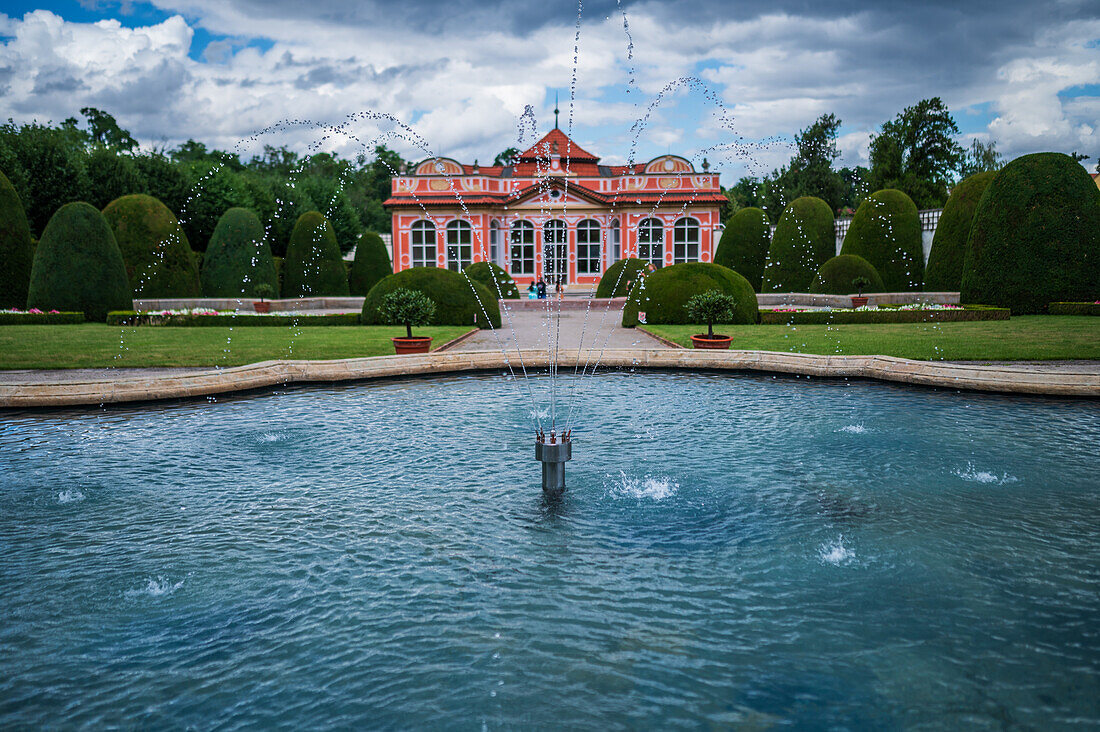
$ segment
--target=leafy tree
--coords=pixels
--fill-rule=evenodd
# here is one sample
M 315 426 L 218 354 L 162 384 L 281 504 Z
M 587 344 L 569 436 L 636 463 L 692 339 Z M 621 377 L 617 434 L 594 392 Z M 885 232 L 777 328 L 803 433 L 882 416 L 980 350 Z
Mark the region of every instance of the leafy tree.
M 858 166 L 854 168 L 845 167 L 840 169 L 839 174 L 845 185 L 845 189 L 841 206 L 837 211 L 838 215 L 845 209 L 850 209 L 852 213 L 857 209 L 869 192 L 868 181 L 870 172 L 866 167 Z
M 717 289 L 712 289 L 703 293 L 691 296 L 684 305 L 689 318 L 696 323 L 706 323 L 708 329 L 707 338 L 714 338 L 713 325 L 717 322 L 727 322 L 732 320 L 738 304 L 734 297 Z
M 966 150 L 959 171 L 960 180 L 982 172 L 999 170 L 1005 164 L 1002 156 L 997 152 L 995 142 L 984 143 L 977 139 L 973 139 L 970 148 Z
M 111 149 L 97 145 L 86 158 L 86 162 L 89 184 L 89 193 L 88 202 L 97 208 L 101 209 L 114 200 L 127 195 L 141 193 L 147 190 L 147 185 L 132 157 L 128 155 L 121 155 Z
M 436 313 L 436 305 L 427 295 L 420 291 L 406 288 L 400 288 L 389 293 L 382 298 L 377 309 L 379 316 L 385 323 L 395 325 L 405 325 L 407 332 L 407 338 L 413 338 L 412 330 L 413 326 L 421 327 L 429 324 Z
M 730 218 L 743 208 L 763 208 L 765 204 L 765 198 L 770 182 L 765 178 L 759 178 L 752 176 L 741 177 L 731 188 L 725 190 L 724 193 L 730 204 L 728 212 Z
M 32 234 L 41 234 L 52 215 L 66 203 L 87 199 L 89 195 L 89 182 L 80 139 L 65 129 L 51 128 L 34 122 L 17 127 L 10 121 L 0 128 L 0 150 L 0 159 L 12 160 L 22 172 L 11 175 L 12 181 L 24 205 Z
M 279 147 L 264 145 L 262 155 L 256 156 L 249 162 L 248 167 L 253 170 L 264 173 L 273 173 L 283 176 L 289 176 L 299 162 L 299 155 L 284 146 Z
M 939 97 L 923 100 L 899 113 L 895 119 L 884 123 L 879 134 L 872 137 L 870 154 L 871 168 L 869 181 L 873 190 L 897 189 L 907 194 L 919 208 L 941 207 L 947 198 L 947 189 L 963 160 L 964 151 L 954 137 L 960 132 L 948 109 Z
M 144 180 L 146 193 L 161 201 L 177 216 L 186 208 L 189 191 L 189 185 L 187 175 L 183 169 L 160 152 L 134 156 L 133 162 Z
M 192 193 L 180 216 L 180 222 L 193 248 L 197 251 L 205 251 L 211 236 L 221 216 L 229 209 L 234 207 L 255 208 L 255 202 L 248 190 L 244 179 L 241 175 L 226 168 L 207 167 L 197 167 L 192 171 L 191 184 Z
M 132 151 L 139 145 L 127 130 L 121 128 L 114 117 L 108 113 L 93 107 L 83 107 L 80 111 L 87 121 L 89 138 L 92 144 L 105 147 L 111 150 Z
M 512 165 L 512 161 L 520 155 L 521 151 L 514 147 L 509 147 L 497 154 L 493 161 L 493 166 L 507 166 Z

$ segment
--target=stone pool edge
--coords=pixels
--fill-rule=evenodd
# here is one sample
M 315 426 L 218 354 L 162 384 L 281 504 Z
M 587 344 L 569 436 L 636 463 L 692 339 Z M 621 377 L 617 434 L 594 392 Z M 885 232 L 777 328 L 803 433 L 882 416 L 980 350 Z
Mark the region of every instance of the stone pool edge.
M 504 369 L 509 367 L 500 351 L 445 351 L 420 355 L 390 356 L 316 361 L 273 360 L 229 368 L 174 375 L 129 376 L 111 380 L 78 380 L 40 383 L 0 383 L 0 408 L 13 409 L 82 406 L 210 396 L 283 385 Z M 579 359 L 582 364 L 600 362 L 601 367 L 746 371 L 832 378 L 862 378 L 930 387 L 1019 394 L 1073 397 L 1100 397 L 1100 374 L 1065 371 L 1026 371 L 1004 367 L 948 364 L 872 355 L 821 355 L 760 351 L 705 351 L 689 349 L 611 349 L 604 351 L 560 352 L 559 367 L 574 368 Z M 521 358 L 526 367 L 540 369 L 549 367 L 546 351 L 524 350 Z M 507 357 L 517 372 L 521 357 L 513 350 Z

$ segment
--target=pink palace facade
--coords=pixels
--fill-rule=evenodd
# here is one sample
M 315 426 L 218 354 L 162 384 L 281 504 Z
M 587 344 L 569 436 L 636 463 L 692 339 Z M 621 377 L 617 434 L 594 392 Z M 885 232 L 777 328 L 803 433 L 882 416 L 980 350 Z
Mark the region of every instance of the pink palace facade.
M 432 158 L 417 164 L 411 173 L 392 178 L 392 196 L 383 203 L 391 213 L 394 271 L 427 266 L 460 270 L 475 262 L 490 260 L 503 268 L 523 287 L 542 276 L 549 284 L 559 279 L 565 284 L 593 285 L 612 262 L 625 257 L 639 257 L 659 267 L 685 262 L 710 262 L 719 236 L 721 206 L 726 203 L 717 174 L 696 171 L 688 159 L 668 154 L 641 165 L 605 166 L 556 128 L 507 166 L 465 165 L 447 158 Z

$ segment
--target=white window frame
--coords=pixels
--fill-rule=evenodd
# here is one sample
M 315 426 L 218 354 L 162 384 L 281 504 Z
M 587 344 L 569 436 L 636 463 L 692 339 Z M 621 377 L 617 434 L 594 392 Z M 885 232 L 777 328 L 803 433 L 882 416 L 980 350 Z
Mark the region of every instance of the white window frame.
M 656 217 L 649 217 L 638 223 L 638 258 L 649 262 L 657 268 L 664 267 L 664 223 Z
M 675 221 L 673 228 L 673 264 L 692 262 L 698 262 L 700 256 L 701 228 L 699 223 L 694 217 L 686 216 Z
M 509 240 L 510 258 L 510 271 L 512 275 L 531 276 L 535 274 L 535 227 L 530 221 L 518 220 L 511 224 Z
M 413 267 L 437 267 L 437 233 L 435 225 L 432 221 L 422 219 L 414 222 L 410 228 L 410 238 L 411 260 Z
M 576 229 L 577 253 L 577 275 L 595 275 L 601 273 L 601 227 L 599 222 L 594 219 L 584 219 L 577 224 Z

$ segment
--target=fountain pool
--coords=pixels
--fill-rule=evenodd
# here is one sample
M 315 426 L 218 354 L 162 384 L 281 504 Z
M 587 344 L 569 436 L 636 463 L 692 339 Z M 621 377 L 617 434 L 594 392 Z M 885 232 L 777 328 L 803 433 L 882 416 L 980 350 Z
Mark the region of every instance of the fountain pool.
M 545 501 L 531 454 L 531 413 L 504 376 L 482 374 L 295 389 L 279 393 L 101 411 L 9 412 L 0 415 L 0 660 L 0 728 L 69 726 L 487 728 L 566 726 L 609 728 L 791 723 L 803 726 L 1094 726 L 1100 722 L 1100 544 L 1095 527 L 1100 511 L 1100 403 L 934 391 L 876 383 L 664 372 L 599 374 L 585 400 L 567 490 L 561 502 Z

